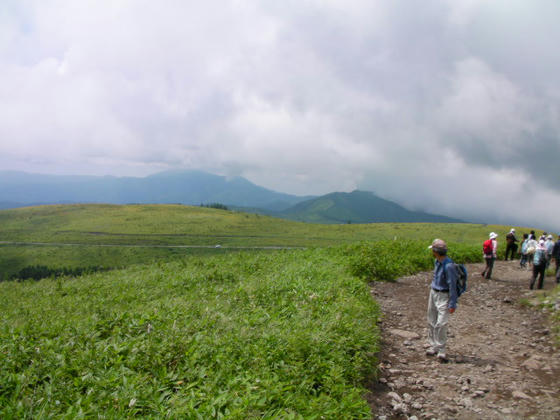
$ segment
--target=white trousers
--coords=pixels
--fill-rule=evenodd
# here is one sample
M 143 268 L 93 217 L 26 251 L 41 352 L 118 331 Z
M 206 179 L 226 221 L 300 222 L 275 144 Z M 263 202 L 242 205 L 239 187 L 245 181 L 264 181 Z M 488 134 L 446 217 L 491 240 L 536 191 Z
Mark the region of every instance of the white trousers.
M 448 308 L 449 300 L 449 293 L 438 292 L 432 289 L 430 289 L 427 314 L 428 328 L 428 337 L 429 343 L 435 351 L 445 353 L 445 349 L 447 338 L 447 332 L 449 317 L 449 312 Z

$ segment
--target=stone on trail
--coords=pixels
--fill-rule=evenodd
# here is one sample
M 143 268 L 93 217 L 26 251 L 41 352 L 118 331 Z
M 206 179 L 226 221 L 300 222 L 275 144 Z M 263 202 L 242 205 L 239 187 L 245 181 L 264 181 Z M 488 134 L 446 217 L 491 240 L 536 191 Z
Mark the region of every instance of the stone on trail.
M 390 328 L 389 333 L 393 335 L 396 335 L 407 340 L 412 340 L 419 339 L 420 335 L 417 333 L 409 331 L 398 329 L 391 329 Z
M 402 398 L 395 392 L 390 392 L 386 395 L 389 397 L 398 402 L 402 402 Z
M 512 392 L 512 396 L 517 399 L 520 399 L 531 400 L 532 398 L 523 392 L 518 390 Z
M 528 370 L 537 370 L 541 368 L 541 364 L 538 359 L 538 356 L 533 355 L 527 360 L 525 361 L 520 365 L 524 368 Z

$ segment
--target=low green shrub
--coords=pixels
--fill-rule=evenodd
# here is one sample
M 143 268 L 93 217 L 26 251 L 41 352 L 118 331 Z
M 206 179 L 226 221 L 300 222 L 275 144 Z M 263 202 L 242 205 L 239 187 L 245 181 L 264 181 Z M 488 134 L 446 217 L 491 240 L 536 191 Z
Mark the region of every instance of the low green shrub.
M 434 259 L 426 243 L 422 241 L 379 241 L 377 242 L 364 242 L 346 246 L 343 252 L 346 257 L 345 264 L 352 275 L 370 281 L 394 281 L 400 276 L 407 275 L 433 268 Z M 476 246 L 456 243 L 448 243 L 449 255 L 456 263 L 480 262 L 482 257 Z
M 110 270 L 110 268 L 99 266 L 77 267 L 67 267 L 53 268 L 42 265 L 32 265 L 23 268 L 19 271 L 11 276 L 8 280 L 16 280 L 20 281 L 29 279 L 38 280 L 50 277 L 72 276 L 75 277 L 94 273 L 100 271 L 105 271 Z

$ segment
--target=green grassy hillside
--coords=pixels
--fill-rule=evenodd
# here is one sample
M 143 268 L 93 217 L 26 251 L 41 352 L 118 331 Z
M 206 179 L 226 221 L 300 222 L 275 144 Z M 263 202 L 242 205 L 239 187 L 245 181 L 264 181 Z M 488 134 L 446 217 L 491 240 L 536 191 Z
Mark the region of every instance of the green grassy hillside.
M 87 267 L 92 266 L 121 267 L 158 260 L 204 254 L 220 254 L 236 248 L 269 247 L 322 247 L 366 241 L 393 240 L 420 240 L 429 243 L 435 237 L 441 237 L 451 241 L 469 244 L 480 244 L 487 236 L 489 231 L 497 231 L 503 239 L 510 227 L 467 224 L 394 223 L 322 225 L 288 221 L 271 217 L 206 208 L 176 205 L 53 205 L 0 211 L 0 276 L 5 279 L 27 266 L 42 264 L 51 267 Z M 190 248 L 190 246 L 202 246 L 208 248 Z M 221 245 L 220 249 L 213 248 L 217 244 Z M 47 245 L 32 245 L 40 242 Z
M 322 225 L 294 222 L 271 217 L 209 208 L 175 205 L 54 205 L 5 210 L 0 211 L 0 241 L 45 242 L 66 242 L 86 244 L 213 245 L 217 243 L 234 246 L 325 246 L 367 240 L 392 239 L 413 239 L 428 240 L 437 236 L 445 236 L 451 241 L 477 243 L 485 239 L 490 231 L 495 231 L 505 236 L 511 226 L 471 224 L 393 223 Z

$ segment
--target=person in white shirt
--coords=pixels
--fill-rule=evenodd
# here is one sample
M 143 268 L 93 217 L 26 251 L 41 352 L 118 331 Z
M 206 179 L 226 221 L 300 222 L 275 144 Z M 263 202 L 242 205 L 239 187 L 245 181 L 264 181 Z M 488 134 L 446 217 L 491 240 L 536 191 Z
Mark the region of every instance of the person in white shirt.
M 494 262 L 497 257 L 497 250 L 498 244 L 496 239 L 499 235 L 492 231 L 489 235 L 489 240 L 485 241 L 486 244 L 490 240 L 492 249 L 488 252 L 484 251 L 484 256 L 486 263 L 486 267 L 481 275 L 487 279 L 491 279 L 493 268 Z

